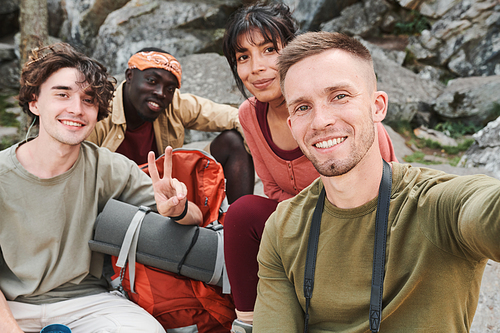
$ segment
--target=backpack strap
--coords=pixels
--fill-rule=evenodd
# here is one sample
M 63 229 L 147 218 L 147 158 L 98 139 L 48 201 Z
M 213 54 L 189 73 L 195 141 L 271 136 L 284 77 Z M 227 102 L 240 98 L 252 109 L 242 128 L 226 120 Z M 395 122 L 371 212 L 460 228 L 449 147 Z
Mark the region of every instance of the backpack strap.
M 376 217 L 373 267 L 369 319 L 371 332 L 378 332 L 380 327 L 382 307 L 383 287 L 385 260 L 388 215 L 392 182 L 392 172 L 389 164 L 383 159 L 383 172 L 379 190 Z M 314 277 L 322 214 L 324 205 L 325 191 L 324 186 L 318 199 L 313 215 L 311 224 L 306 258 L 304 278 L 304 296 L 306 300 L 305 308 L 304 327 L 304 333 L 307 333 L 309 316 L 308 312 L 314 286 Z

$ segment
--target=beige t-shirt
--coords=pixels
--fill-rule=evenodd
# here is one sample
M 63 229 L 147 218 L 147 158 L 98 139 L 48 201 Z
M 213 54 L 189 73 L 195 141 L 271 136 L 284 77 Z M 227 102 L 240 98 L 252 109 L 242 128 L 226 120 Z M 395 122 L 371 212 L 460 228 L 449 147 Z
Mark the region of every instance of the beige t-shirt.
M 136 164 L 123 156 L 98 147 L 92 143 L 84 142 L 81 146 L 79 157 L 70 170 L 58 176 L 48 179 L 41 179 L 27 172 L 17 160 L 15 152 L 19 144 L 0 152 L 0 288 L 7 299 L 32 303 L 45 303 L 104 291 L 105 285 L 102 279 L 90 275 L 91 252 L 87 242 L 92 238 L 95 219 L 108 200 L 112 198 L 135 205 L 153 206 L 155 202 L 150 178 L 138 168 Z

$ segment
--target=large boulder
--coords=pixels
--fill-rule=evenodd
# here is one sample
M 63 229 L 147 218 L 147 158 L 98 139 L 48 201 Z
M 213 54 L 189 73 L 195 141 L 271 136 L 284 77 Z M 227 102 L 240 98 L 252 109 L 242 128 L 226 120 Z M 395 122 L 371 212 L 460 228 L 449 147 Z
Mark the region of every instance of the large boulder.
M 50 36 L 60 37 L 62 28 L 76 24 L 76 22 L 68 22 L 67 10 L 65 6 L 72 1 L 77 1 L 75 0 L 47 0 L 47 7 L 49 20 L 48 21 L 48 32 Z M 68 36 L 64 36 L 65 40 L 71 43 L 71 39 L 68 34 Z
M 421 14 L 429 17 L 438 19 L 448 12 L 452 8 L 462 0 L 395 0 L 403 7 L 412 10 L 418 10 Z
M 19 67 L 19 61 L 17 58 L 12 60 L 0 62 L 0 92 L 7 95 L 14 94 L 18 92 L 20 86 L 19 83 L 20 72 Z
M 470 333 L 496 333 L 500 332 L 500 263 L 489 260 L 486 266 L 482 280 L 478 305 L 470 331 Z
M 0 37 L 16 33 L 19 29 L 19 0 L 2 0 L 0 7 Z
M 500 117 L 494 121 L 490 122 L 485 128 L 473 135 L 475 142 L 466 152 L 462 157 L 459 163 L 460 166 L 467 167 L 482 167 L 492 173 L 496 178 L 500 179 Z
M 341 15 L 340 16 L 320 25 L 321 31 L 340 32 L 353 36 L 355 35 L 365 37 L 378 34 L 380 28 L 393 22 L 395 17 L 389 13 L 391 8 L 385 1 L 373 0 L 364 0 L 364 1 L 356 3 L 342 10 Z
M 237 87 L 228 63 L 225 57 L 215 53 L 207 53 L 203 54 L 196 54 L 178 58 L 182 66 L 182 81 L 181 92 L 191 93 L 198 96 L 206 98 L 218 103 L 227 104 L 237 107 L 244 101 L 243 96 Z
M 446 67 L 456 75 L 461 77 L 472 76 L 500 75 L 500 3 L 496 0 L 472 0 L 455 1 L 437 0 L 430 3 L 435 7 L 429 6 L 426 1 L 404 1 L 416 4 L 414 8 L 422 13 L 437 17 L 430 30 L 424 30 L 420 36 L 411 37 L 408 48 L 418 60 L 423 61 L 431 65 Z
M 437 98 L 433 104 L 433 109 L 438 115 L 444 119 L 460 119 L 466 123 L 472 123 L 483 127 L 489 121 L 499 116 L 500 100 L 500 75 L 495 76 L 459 78 L 449 81 L 448 85 L 441 95 Z
M 196 54 L 178 58 L 182 66 L 183 73 L 182 78 L 181 92 L 185 93 L 189 93 L 206 98 L 218 103 L 227 104 L 237 107 L 245 100 L 237 88 L 228 64 L 224 57 L 215 53 L 208 53 L 206 54 Z M 201 141 L 210 141 L 220 132 L 206 132 L 191 130 L 185 130 L 185 143 L 189 143 Z
M 400 58 L 397 53 L 388 52 L 372 44 L 363 41 L 364 45 L 369 49 L 372 55 L 379 90 L 385 91 L 389 97 L 389 105 L 387 115 L 385 122 L 389 124 L 394 124 L 403 121 L 411 121 L 417 112 L 424 112 L 428 111 L 433 100 L 435 100 L 444 88 L 441 83 L 424 79 L 411 71 L 401 66 L 397 61 Z
M 283 0 L 282 2 L 286 3 L 293 11 L 293 15 L 297 22 L 301 31 L 311 31 L 318 30 L 321 24 L 341 15 L 341 13 L 344 9 L 362 0 L 338 0 L 334 1 L 328 0 Z
M 124 6 L 130 0 L 116 0 L 112 1 L 104 0 L 90 0 L 86 1 L 78 0 L 67 0 L 58 2 L 61 0 L 50 0 L 54 2 L 51 6 L 54 16 L 58 14 L 65 18 L 59 33 L 60 37 L 89 54 L 94 46 L 94 42 L 100 27 L 110 13 Z M 59 2 L 59 6 L 56 5 Z
M 177 57 L 185 56 L 191 54 L 209 52 L 221 49 L 221 42 L 225 25 L 229 15 L 240 2 L 233 0 L 205 2 L 199 1 L 180 2 L 152 0 L 131 0 L 123 7 L 110 13 L 102 25 L 96 38 L 93 56 L 104 63 L 112 73 L 119 73 L 125 70 L 128 58 L 137 51 L 145 47 L 158 47 Z

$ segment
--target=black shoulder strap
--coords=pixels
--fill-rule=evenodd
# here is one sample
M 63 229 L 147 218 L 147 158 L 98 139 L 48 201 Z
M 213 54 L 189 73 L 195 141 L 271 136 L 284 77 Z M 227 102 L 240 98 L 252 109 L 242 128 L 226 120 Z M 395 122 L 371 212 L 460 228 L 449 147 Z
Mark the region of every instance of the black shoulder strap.
M 383 280 L 384 282 L 386 245 L 387 233 L 387 224 L 389 212 L 390 197 L 392 184 L 392 170 L 388 163 L 384 161 L 384 165 L 382 179 L 380 185 L 378 202 L 376 216 L 376 226 L 374 247 L 372 281 L 369 315 L 370 317 L 370 329 L 373 333 L 379 331 L 382 314 Z
M 313 215 L 309 236 L 305 267 L 304 282 L 304 294 L 306 301 L 305 318 L 304 333 L 307 333 L 309 316 L 308 311 L 310 301 L 314 285 L 314 279 L 316 260 L 317 251 L 319 239 L 321 219 L 323 211 L 325 195 L 325 189 L 323 188 L 318 199 Z
M 382 304 L 385 258 L 387 227 L 391 189 L 392 185 L 392 173 L 390 165 L 383 160 L 383 172 L 379 190 L 379 195 L 376 216 L 376 224 L 371 294 L 369 319 L 371 332 L 378 332 L 380 327 Z M 309 237 L 305 268 L 304 281 L 304 295 L 306 300 L 306 304 L 304 324 L 304 333 L 307 333 L 309 316 L 308 311 L 314 285 L 314 279 L 317 251 L 319 239 L 321 220 L 324 205 L 325 191 L 323 188 L 318 199 L 312 220 Z

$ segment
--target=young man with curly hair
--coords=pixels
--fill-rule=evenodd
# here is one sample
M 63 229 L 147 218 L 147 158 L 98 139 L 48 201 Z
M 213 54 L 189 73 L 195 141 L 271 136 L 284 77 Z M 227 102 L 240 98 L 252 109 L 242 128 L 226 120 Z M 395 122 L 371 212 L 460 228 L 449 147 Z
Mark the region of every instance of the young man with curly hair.
M 108 200 L 112 198 L 135 205 L 155 206 L 159 213 L 165 216 L 180 216 L 186 206 L 185 187 L 166 174 L 164 178 L 155 177 L 151 179 L 126 157 L 84 141 L 94 128 L 98 120 L 106 118 L 114 90 L 113 83 L 104 67 L 66 44 L 56 44 L 34 52 L 30 61 L 22 69 L 19 102 L 23 110 L 39 121 L 39 133 L 37 137 L 20 142 L 0 153 L 0 283 L 0 332 L 39 332 L 42 327 L 55 322 L 69 326 L 73 332 L 165 332 L 159 323 L 143 309 L 116 293 L 108 292 L 106 280 L 101 276 L 103 257 L 91 252 L 88 245 L 93 233 L 94 221 Z M 195 224 L 200 221 L 201 213 L 189 205 L 188 214 L 179 223 Z M 155 171 L 154 156 L 150 156 L 151 166 Z

